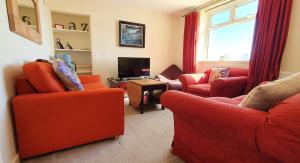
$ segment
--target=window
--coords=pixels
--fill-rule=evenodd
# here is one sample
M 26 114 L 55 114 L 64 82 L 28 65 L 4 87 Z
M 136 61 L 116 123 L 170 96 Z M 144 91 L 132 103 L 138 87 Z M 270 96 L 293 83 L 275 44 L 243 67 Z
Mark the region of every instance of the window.
M 206 36 L 205 41 L 206 47 L 205 45 L 207 55 L 204 59 L 207 61 L 248 61 L 250 58 L 255 22 L 255 18 L 257 10 L 258 4 L 258 0 L 238 0 L 215 8 L 208 12 L 208 22 Z
M 224 11 L 220 13 L 218 13 L 212 16 L 211 21 L 212 21 L 212 25 L 217 25 L 225 23 L 230 21 L 230 10 L 226 10 L 228 11 Z

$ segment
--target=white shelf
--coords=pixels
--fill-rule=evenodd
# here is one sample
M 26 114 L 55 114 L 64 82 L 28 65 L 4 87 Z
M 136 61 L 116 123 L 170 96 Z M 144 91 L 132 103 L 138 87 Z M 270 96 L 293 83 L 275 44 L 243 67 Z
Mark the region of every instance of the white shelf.
M 77 64 L 77 67 L 80 68 L 92 68 L 92 65 L 90 64 Z
M 56 52 L 82 52 L 91 53 L 91 50 L 83 50 L 69 49 L 55 49 Z
M 92 72 L 92 70 L 80 70 L 75 72 L 78 74 L 91 74 Z
M 87 31 L 74 30 L 64 29 L 59 29 L 53 28 L 53 32 L 56 33 L 73 33 L 84 34 L 88 34 L 91 32 Z

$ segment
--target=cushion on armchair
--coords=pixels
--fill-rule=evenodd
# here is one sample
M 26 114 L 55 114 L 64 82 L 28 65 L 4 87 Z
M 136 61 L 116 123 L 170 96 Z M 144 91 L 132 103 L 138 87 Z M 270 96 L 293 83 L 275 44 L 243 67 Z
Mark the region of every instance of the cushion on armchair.
M 23 70 L 25 75 L 33 87 L 39 92 L 44 93 L 57 92 L 61 92 L 65 91 L 64 85 L 62 83 L 56 75 L 52 68 L 52 67 L 49 63 L 41 62 L 32 62 L 28 63 L 23 66 Z
M 244 99 L 241 103 L 242 106 L 254 108 L 265 111 L 269 111 L 267 110 L 283 100 L 300 92 L 300 72 L 282 79 L 266 83 L 267 84 L 262 84 L 253 89 Z
M 229 67 L 231 68 L 215 68 L 207 70 L 201 74 L 185 74 L 180 76 L 180 80 L 182 84 L 183 91 L 186 92 L 204 97 L 236 97 L 242 95 L 248 80 L 248 70 L 241 68 L 235 68 Z
M 174 64 L 172 65 L 162 72 L 160 75 L 165 76 L 163 77 L 167 78 L 171 80 L 174 80 L 179 79 L 180 75 L 184 74 L 183 73 L 183 71 L 182 71 Z
M 164 82 L 168 83 L 168 89 L 175 90 L 182 90 L 182 84 L 179 80 L 179 78 L 183 73 L 177 66 L 173 64 L 165 70 L 159 75 L 157 77 L 159 80 Z
M 225 78 L 229 77 L 229 72 L 230 72 L 229 70 L 231 69 L 227 68 L 212 68 L 211 73 L 210 71 L 209 83 L 211 83 L 215 80 L 216 80 L 220 78 Z

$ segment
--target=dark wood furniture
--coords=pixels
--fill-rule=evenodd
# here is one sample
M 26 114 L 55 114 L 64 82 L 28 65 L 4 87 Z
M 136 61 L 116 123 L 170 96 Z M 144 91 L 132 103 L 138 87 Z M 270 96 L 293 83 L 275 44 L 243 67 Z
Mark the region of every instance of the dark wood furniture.
M 167 83 L 151 79 L 146 79 L 142 80 L 129 80 L 127 84 L 127 92 L 129 99 L 130 105 L 134 108 L 139 108 L 142 115 L 144 112 L 144 107 L 146 104 L 146 103 L 145 99 L 147 99 L 147 104 L 156 104 L 160 103 L 160 97 L 153 92 L 156 90 L 161 90 L 160 93 L 160 94 L 166 91 L 167 89 Z M 163 106 L 162 109 L 164 109 Z
M 121 88 L 125 90 L 127 90 L 127 86 L 128 80 L 120 80 L 113 78 L 109 78 L 107 79 L 108 81 L 109 87 L 112 88 Z

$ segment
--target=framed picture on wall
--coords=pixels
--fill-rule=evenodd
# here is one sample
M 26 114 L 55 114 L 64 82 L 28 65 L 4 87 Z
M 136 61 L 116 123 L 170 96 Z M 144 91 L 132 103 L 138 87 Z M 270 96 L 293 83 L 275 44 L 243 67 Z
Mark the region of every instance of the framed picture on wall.
M 130 47 L 145 48 L 145 24 L 134 23 L 130 22 L 123 21 L 119 21 L 119 46 L 124 47 Z

